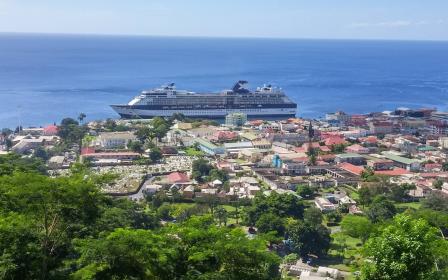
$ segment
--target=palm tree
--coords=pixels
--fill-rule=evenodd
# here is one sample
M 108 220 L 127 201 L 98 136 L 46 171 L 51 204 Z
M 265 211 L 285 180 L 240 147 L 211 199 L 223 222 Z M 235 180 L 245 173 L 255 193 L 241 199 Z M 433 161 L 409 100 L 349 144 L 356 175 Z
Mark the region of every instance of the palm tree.
M 220 227 L 223 222 L 226 227 L 227 223 L 227 212 L 225 208 L 221 206 L 220 206 L 216 208 L 215 212 L 215 216 L 218 220 Z
M 86 117 L 86 114 L 84 113 L 80 113 L 78 117 L 78 121 L 79 119 L 81 126 L 83 122 L 83 121 Z

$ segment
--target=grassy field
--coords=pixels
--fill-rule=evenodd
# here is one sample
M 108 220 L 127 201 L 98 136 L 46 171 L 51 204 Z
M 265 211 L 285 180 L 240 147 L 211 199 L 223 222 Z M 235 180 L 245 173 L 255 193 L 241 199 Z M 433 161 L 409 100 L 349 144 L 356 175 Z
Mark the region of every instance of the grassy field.
M 332 234 L 332 241 L 330 249 L 327 257 L 319 260 L 319 264 L 339 269 L 339 270 L 347 272 L 352 272 L 357 270 L 357 265 L 361 259 L 360 250 L 362 246 L 362 243 L 360 239 L 355 238 L 348 236 L 341 232 Z
M 186 149 L 185 152 L 187 156 L 203 156 L 204 154 L 205 153 L 192 147 L 190 147 Z
M 404 209 L 408 209 L 408 208 L 412 209 L 416 209 L 416 210 L 420 208 L 421 207 L 421 203 L 419 202 L 410 202 L 406 203 L 395 203 L 395 205 L 397 208 Z

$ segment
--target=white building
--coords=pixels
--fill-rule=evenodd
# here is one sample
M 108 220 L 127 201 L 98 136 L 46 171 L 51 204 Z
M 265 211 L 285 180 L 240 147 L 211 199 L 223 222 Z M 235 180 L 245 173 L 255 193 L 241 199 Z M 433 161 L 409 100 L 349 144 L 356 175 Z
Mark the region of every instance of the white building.
M 109 149 L 126 148 L 127 144 L 132 141 L 136 141 L 136 137 L 133 133 L 129 132 L 105 132 L 107 133 L 102 133 L 98 136 L 97 141 L 97 145 L 101 146 L 102 148 Z

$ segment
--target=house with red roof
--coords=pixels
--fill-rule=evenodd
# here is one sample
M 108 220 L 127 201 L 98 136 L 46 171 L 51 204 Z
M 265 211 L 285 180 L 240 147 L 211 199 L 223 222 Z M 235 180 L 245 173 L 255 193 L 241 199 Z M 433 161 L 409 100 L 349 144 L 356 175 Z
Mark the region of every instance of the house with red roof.
M 361 166 L 357 166 L 347 162 L 345 162 L 338 165 L 341 169 L 342 169 L 356 175 L 360 176 L 363 170 L 365 169 Z
M 346 148 L 346 152 L 349 153 L 367 154 L 369 153 L 369 149 L 358 144 L 354 144 L 354 145 L 349 146 Z
M 58 132 L 58 127 L 55 125 L 50 125 L 43 128 L 43 135 L 48 136 L 56 136 Z
M 330 136 L 324 140 L 326 146 L 330 146 L 337 145 L 346 144 L 347 142 L 342 137 L 338 136 Z
M 239 137 L 238 136 L 237 132 L 231 131 L 216 131 L 211 138 L 211 140 L 213 140 L 221 142 L 235 140 Z
M 424 171 L 429 172 L 437 172 L 442 170 L 442 165 L 438 163 L 426 163 L 424 166 Z
M 184 173 L 180 172 L 175 172 L 171 173 L 166 177 L 169 182 L 174 184 L 175 183 L 185 183 L 190 182 L 190 180 L 188 176 Z
M 367 145 L 376 145 L 378 141 L 378 138 L 375 136 L 369 136 L 367 137 L 359 138 L 359 141 L 362 143 L 360 144 Z

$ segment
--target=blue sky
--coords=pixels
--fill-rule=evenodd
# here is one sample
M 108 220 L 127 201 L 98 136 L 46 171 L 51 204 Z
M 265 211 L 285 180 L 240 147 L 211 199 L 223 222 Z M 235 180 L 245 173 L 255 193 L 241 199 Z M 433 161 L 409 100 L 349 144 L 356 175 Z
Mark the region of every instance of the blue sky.
M 0 32 L 31 32 L 146 35 L 185 36 L 242 37 L 318 38 L 385 39 L 435 40 L 448 40 L 448 0 L 126 0 L 0 0 Z

